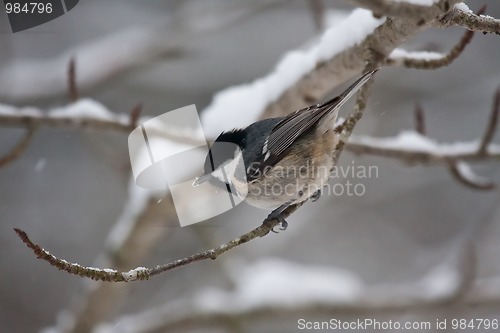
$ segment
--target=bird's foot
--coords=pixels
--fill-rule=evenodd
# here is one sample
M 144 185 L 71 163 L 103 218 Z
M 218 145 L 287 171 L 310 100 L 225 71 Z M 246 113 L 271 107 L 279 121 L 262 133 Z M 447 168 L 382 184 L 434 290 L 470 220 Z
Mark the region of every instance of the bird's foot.
M 314 194 L 313 193 L 311 197 L 310 197 L 312 202 L 316 202 L 321 196 L 321 190 L 317 190 Z
M 278 220 L 280 225 L 279 229 L 283 231 L 287 229 L 288 225 L 288 222 L 281 216 L 282 210 L 276 210 L 272 212 L 271 212 L 266 219 L 267 220 L 269 221 L 274 219 Z M 279 232 L 274 230 L 275 227 L 274 226 L 271 230 L 272 232 L 277 233 Z

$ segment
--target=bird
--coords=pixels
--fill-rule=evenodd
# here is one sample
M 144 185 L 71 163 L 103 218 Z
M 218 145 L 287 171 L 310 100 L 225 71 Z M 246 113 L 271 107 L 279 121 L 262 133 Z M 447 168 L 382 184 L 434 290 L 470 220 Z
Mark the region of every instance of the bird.
M 285 116 L 266 119 L 255 122 L 244 128 L 237 128 L 222 132 L 211 146 L 205 159 L 203 174 L 195 179 L 193 186 L 198 186 L 207 181 L 211 184 L 235 194 L 249 204 L 261 209 L 272 210 L 266 220 L 278 219 L 281 230 L 285 230 L 288 224 L 281 214 L 288 206 L 310 199 L 315 202 L 321 196 L 321 188 L 328 182 L 333 166 L 332 155 L 341 135 L 334 130 L 339 110 L 360 88 L 371 79 L 378 68 L 364 74 L 339 95 L 325 102 L 305 107 Z

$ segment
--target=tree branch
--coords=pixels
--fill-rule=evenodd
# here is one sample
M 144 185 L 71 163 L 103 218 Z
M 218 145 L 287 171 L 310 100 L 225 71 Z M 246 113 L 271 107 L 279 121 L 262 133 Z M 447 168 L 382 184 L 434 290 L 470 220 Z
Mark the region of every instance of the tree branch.
M 409 2 L 397 1 L 399 2 L 383 0 L 350 0 L 354 3 L 361 7 L 371 10 L 376 16 L 381 17 L 383 16 L 405 18 L 404 19 L 413 21 L 420 25 L 424 25 L 429 18 L 429 7 L 436 7 L 436 11 L 448 12 L 450 4 L 445 1 L 440 1 L 430 6 L 414 4 Z
M 485 33 L 491 33 L 500 34 L 500 20 L 489 16 L 482 15 L 478 15 L 471 12 L 466 12 L 456 7 L 454 7 L 449 13 L 440 20 L 435 22 L 434 26 L 445 28 L 451 26 L 459 26 L 473 31 L 477 31 Z
M 387 65 L 399 66 L 403 66 L 407 68 L 411 68 L 428 70 L 432 70 L 450 65 L 454 60 L 458 58 L 465 48 L 470 42 L 474 36 L 474 32 L 470 30 L 467 30 L 458 43 L 452 48 L 448 54 L 435 58 L 435 53 L 423 52 L 408 52 L 397 49 L 391 55 L 386 62 Z M 399 54 L 403 52 L 403 56 L 397 56 L 394 54 Z M 422 55 L 422 58 L 418 57 Z
M 497 89 L 494 98 L 493 102 L 491 115 L 482 139 L 478 152 L 479 155 L 488 155 L 488 148 L 492 141 L 498 124 L 500 109 L 500 89 Z
M 495 184 L 474 174 L 470 166 L 464 162 L 460 161 L 456 161 L 449 166 L 449 170 L 452 176 L 460 183 L 464 185 L 473 189 L 480 190 L 491 190 L 495 188 Z
M 219 256 L 232 249 L 255 239 L 266 235 L 275 227 L 280 223 L 277 219 L 270 219 L 264 221 L 260 226 L 226 243 L 209 250 L 202 252 L 168 263 L 151 268 L 139 267 L 125 272 L 121 272 L 113 269 L 103 269 L 91 267 L 87 267 L 61 259 L 53 255 L 49 252 L 31 241 L 27 233 L 20 229 L 13 228 L 23 242 L 31 249 L 38 258 L 43 260 L 55 267 L 68 273 L 100 281 L 117 282 L 126 282 L 138 280 L 146 280 L 153 276 L 200 261 L 208 259 L 214 260 Z M 285 219 L 298 209 L 304 203 L 300 203 L 288 207 L 281 215 Z
M 28 126 L 27 131 L 25 134 L 12 149 L 12 150 L 2 157 L 0 157 L 0 168 L 12 162 L 21 156 L 27 148 L 31 142 L 34 135 L 36 131 L 36 126 Z
M 366 50 L 386 58 L 396 47 L 402 44 L 410 37 L 433 25 L 450 10 L 453 5 L 460 2 L 460 0 L 440 0 L 432 6 L 423 6 L 419 12 L 425 18 L 421 21 L 409 20 L 405 17 L 395 17 L 388 19 L 377 27 L 374 31 L 368 34 L 351 46 L 332 53 L 331 57 L 317 64 L 315 68 L 301 78 L 291 87 L 281 94 L 277 100 L 271 102 L 260 117 L 265 118 L 281 116 L 289 112 L 306 106 L 316 102 L 341 83 L 361 73 L 365 68 Z M 342 39 L 343 30 L 338 30 L 338 38 Z
M 295 306 L 279 306 L 270 304 L 266 306 L 252 307 L 238 311 L 219 308 L 207 310 L 188 307 L 179 309 L 179 306 L 166 306 L 140 314 L 122 317 L 117 321 L 106 325 L 98 332 L 103 333 L 115 333 L 122 332 L 123 327 L 130 327 L 129 333 L 185 332 L 196 328 L 219 327 L 226 322 L 261 322 L 265 320 L 294 320 L 311 317 L 316 318 L 326 317 L 327 318 L 354 315 L 359 318 L 371 318 L 375 316 L 399 315 L 410 313 L 426 313 L 433 314 L 449 310 L 451 306 L 461 306 L 470 307 L 500 304 L 500 296 L 498 292 L 500 285 L 500 278 L 490 278 L 475 282 L 470 290 L 462 297 L 458 299 L 448 298 L 439 298 L 427 300 L 397 295 L 387 289 L 385 293 L 365 291 L 358 299 L 352 302 L 334 302 L 328 303 L 321 299 L 304 304 L 303 300 Z M 410 290 L 414 289 L 419 290 L 419 285 L 410 286 L 406 288 Z
M 426 133 L 425 116 L 424 111 L 420 103 L 416 103 L 414 110 L 415 122 L 415 131 L 421 135 L 425 135 Z
M 41 128 L 45 127 L 54 128 L 62 128 L 80 130 L 85 130 L 90 129 L 97 130 L 114 131 L 128 134 L 136 127 L 138 123 L 143 123 L 150 119 L 149 117 L 139 117 L 142 110 L 141 104 L 135 105 L 129 115 L 113 113 L 103 105 L 96 101 L 91 99 L 82 98 L 72 104 L 45 112 L 45 111 L 35 108 L 19 108 L 3 104 L 0 104 L 0 127 L 14 127 L 29 128 L 34 127 Z M 162 124 L 162 128 L 154 128 L 148 129 L 151 133 L 160 137 L 167 137 L 175 142 L 186 143 L 206 144 L 204 142 L 200 142 L 199 138 L 193 135 L 192 131 Z
M 416 107 L 416 122 L 417 132 L 406 131 L 402 132 L 396 137 L 382 138 L 378 138 L 366 136 L 354 136 L 349 142 L 347 146 L 347 150 L 356 154 L 365 154 L 398 159 L 409 164 L 413 164 L 418 163 L 426 165 L 435 164 L 447 165 L 462 161 L 477 162 L 485 160 L 500 160 L 500 145 L 496 145 L 491 143 L 495 133 L 499 119 L 500 105 L 500 90 L 497 90 L 494 97 L 492 109 L 486 128 L 481 140 L 466 142 L 459 142 L 452 144 L 440 144 L 428 138 L 424 135 L 423 110 L 417 111 L 420 107 Z
M 183 13 L 172 20 L 172 24 L 155 24 L 145 28 L 133 28 L 111 33 L 99 39 L 79 45 L 61 52 L 61 56 L 48 60 L 29 61 L 14 59 L 6 64 L 4 68 L 0 70 L 0 99 L 17 102 L 61 95 L 67 92 L 67 74 L 62 70 L 73 56 L 77 57 L 79 68 L 79 89 L 87 90 L 129 71 L 162 60 L 178 58 L 186 50 L 187 46 L 198 38 L 228 28 L 269 9 L 287 3 L 283 0 L 273 0 L 254 4 L 243 9 L 239 6 L 228 6 L 223 4 L 213 11 L 200 13 Z M 16 85 L 12 84 L 12 77 L 16 77 Z M 113 57 L 108 56 L 113 53 Z
M 73 102 L 77 101 L 79 98 L 79 94 L 76 81 L 76 61 L 74 57 L 71 57 L 69 62 L 68 69 L 68 93 L 69 99 L 72 103 Z

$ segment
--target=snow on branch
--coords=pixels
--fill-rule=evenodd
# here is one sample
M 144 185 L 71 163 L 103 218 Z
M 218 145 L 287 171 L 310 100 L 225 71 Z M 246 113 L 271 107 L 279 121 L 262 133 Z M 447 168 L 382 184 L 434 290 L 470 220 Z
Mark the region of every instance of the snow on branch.
M 349 51 L 364 40 L 384 21 L 380 19 L 375 19 L 370 11 L 357 9 L 342 21 L 332 27 L 325 32 L 314 46 L 306 50 L 297 50 L 288 52 L 276 66 L 271 73 L 250 83 L 228 88 L 217 93 L 214 97 L 211 104 L 202 112 L 202 121 L 207 135 L 215 137 L 222 131 L 232 127 L 245 127 L 262 117 L 267 118 L 271 116 L 268 111 L 264 111 L 295 90 L 297 86 L 304 78 L 314 74 L 320 65 L 329 61 L 337 56 Z M 320 89 L 327 93 L 330 88 L 343 82 L 348 78 L 330 74 L 320 79 L 330 81 L 328 89 Z M 280 116 L 302 107 L 304 100 L 300 103 L 290 103 L 286 102 Z M 318 98 L 309 96 L 307 103 L 312 104 Z M 339 68 L 332 73 L 344 70 Z M 363 52 L 357 56 L 362 58 Z M 358 70 L 362 72 L 362 66 Z M 219 122 L 222 118 L 225 122 Z
M 28 129 L 33 127 L 40 128 L 45 127 L 62 128 L 78 130 L 83 130 L 87 129 L 122 132 L 128 134 L 136 127 L 138 123 L 142 123 L 150 119 L 150 117 L 140 117 L 141 110 L 141 106 L 137 105 L 131 110 L 129 114 L 119 114 L 111 111 L 101 103 L 89 98 L 83 98 L 71 104 L 46 111 L 33 107 L 24 107 L 20 108 L 0 103 L 0 127 L 19 127 Z M 156 135 L 164 136 L 169 138 L 175 142 L 192 142 L 197 140 L 189 130 L 172 126 L 163 125 L 162 128 L 152 129 Z
M 403 66 L 409 68 L 422 69 L 431 70 L 450 65 L 454 60 L 458 58 L 465 48 L 470 42 L 474 36 L 474 32 L 468 29 L 457 44 L 450 50 L 448 54 L 444 55 L 434 52 L 409 52 L 398 48 L 393 51 L 387 60 L 387 64 L 390 65 Z M 480 11 L 484 11 L 486 7 L 482 7 Z
M 65 66 L 71 59 L 78 61 L 78 84 L 80 89 L 86 90 L 128 71 L 161 60 L 178 57 L 185 49 L 187 44 L 197 37 L 212 33 L 228 27 L 263 11 L 284 3 L 284 0 L 273 0 L 260 4 L 256 4 L 246 7 L 242 11 L 241 6 L 219 6 L 217 11 L 206 11 L 201 15 L 197 13 L 188 13 L 177 18 L 170 24 L 161 23 L 152 25 L 148 27 L 132 27 L 124 31 L 114 32 L 97 39 L 85 42 L 63 52 L 58 57 L 48 60 L 17 59 L 4 64 L 0 71 L 0 99 L 11 101 L 31 100 L 50 97 L 66 93 L 66 79 Z
M 500 160 L 500 145 L 491 143 L 498 124 L 500 109 L 500 89 L 495 92 L 491 114 L 482 138 L 471 142 L 457 142 L 450 144 L 440 144 L 425 135 L 425 124 L 423 111 L 419 105 L 415 108 L 416 131 L 403 131 L 397 137 L 378 138 L 363 136 L 352 137 L 346 149 L 356 154 L 364 154 L 381 156 L 398 159 L 411 164 L 419 163 L 424 164 L 440 164 L 447 167 L 452 175 L 462 184 L 477 189 L 489 190 L 494 188 L 494 184 L 487 180 L 474 174 L 471 168 L 466 162 L 481 161 L 485 159 Z
M 486 15 L 478 15 L 473 13 L 469 10 L 467 6 L 463 5 L 456 5 L 451 11 L 440 20 L 435 22 L 435 26 L 440 27 L 459 26 L 473 31 L 477 31 L 485 33 L 494 33 L 500 36 L 500 19 L 494 18 L 490 16 Z
M 208 127 L 206 135 L 215 136 L 225 129 L 218 119 L 224 119 L 224 125 L 230 127 L 243 127 L 260 118 L 281 116 L 299 108 L 315 103 L 337 86 L 363 71 L 366 65 L 366 52 L 377 53 L 383 58 L 388 56 L 398 46 L 414 35 L 426 28 L 424 24 L 403 18 L 395 17 L 390 20 L 375 18 L 370 10 L 357 9 L 342 21 L 325 31 L 316 45 L 306 50 L 298 50 L 287 53 L 271 73 L 250 83 L 228 88 L 216 94 L 212 102 L 202 113 L 202 123 Z M 430 6 L 419 6 L 421 15 L 425 15 L 424 23 L 433 23 L 450 10 L 449 5 L 458 3 L 458 0 L 441 0 Z
M 209 250 L 197 253 L 193 255 L 151 268 L 138 267 L 128 271 L 119 271 L 114 269 L 87 267 L 58 258 L 40 246 L 32 242 L 27 233 L 22 230 L 15 228 L 14 230 L 20 238 L 34 253 L 38 258 L 43 260 L 55 267 L 68 273 L 100 281 L 119 282 L 126 282 L 138 280 L 146 280 L 156 275 L 200 261 L 210 259 L 214 260 L 221 255 L 230 250 L 257 238 L 265 236 L 277 226 L 280 222 L 276 217 L 269 217 L 264 220 L 260 226 L 226 243 Z M 335 165 L 344 148 L 345 143 L 351 134 L 365 109 L 368 96 L 368 88 L 373 80 L 373 78 L 359 90 L 355 109 L 350 114 L 342 126 L 342 134 L 343 138 L 332 153 L 332 157 Z M 288 206 L 280 215 L 281 219 L 286 219 L 306 202 L 299 203 Z M 372 59 L 368 59 L 368 66 L 375 66 L 378 60 Z
M 444 263 L 432 269 L 419 280 L 395 286 L 367 286 L 352 272 L 335 268 L 310 265 L 301 265 L 278 259 L 268 258 L 255 263 L 238 266 L 233 275 L 236 286 L 233 291 L 224 291 L 215 289 L 201 290 L 194 299 L 168 302 L 164 305 L 138 314 L 123 316 L 110 323 L 99 325 L 96 333 L 143 333 L 184 331 L 188 328 L 224 327 L 228 324 L 243 321 L 260 321 L 271 318 L 296 318 L 299 313 L 301 317 L 327 315 L 334 313 L 338 315 L 355 313 L 359 316 L 376 313 L 399 314 L 409 311 L 435 311 L 440 308 L 452 304 L 476 305 L 500 300 L 499 279 L 478 280 L 470 284 L 468 274 L 462 274 L 452 263 Z
M 43 260 L 55 267 L 68 273 L 100 281 L 117 282 L 126 282 L 140 280 L 146 280 L 156 275 L 200 261 L 210 259 L 214 260 L 222 254 L 236 247 L 246 243 L 259 237 L 264 237 L 280 223 L 278 219 L 275 218 L 271 219 L 267 219 L 258 227 L 226 243 L 209 250 L 195 254 L 191 256 L 173 261 L 162 265 L 158 265 L 153 268 L 138 267 L 127 271 L 118 271 L 114 269 L 87 267 L 61 259 L 53 255 L 48 251 L 31 241 L 28 235 L 22 230 L 15 228 L 14 230 L 20 238 L 34 253 L 38 258 Z M 304 203 L 300 203 L 288 207 L 281 215 L 285 219 L 298 209 Z
M 436 23 L 438 19 L 444 15 L 450 10 L 449 6 L 456 4 L 460 0 L 439 0 L 432 6 L 423 6 L 421 12 L 426 17 L 421 23 L 401 17 L 395 17 L 381 21 L 374 19 L 372 14 L 369 10 L 363 21 L 354 21 L 354 13 L 343 21 L 349 23 L 348 28 L 339 29 L 337 24 L 323 35 L 330 41 L 334 50 L 339 47 L 340 51 L 333 53 L 330 59 L 320 62 L 306 75 L 302 76 L 288 89 L 275 100 L 270 99 L 270 104 L 265 107 L 262 118 L 281 116 L 289 112 L 314 103 L 322 98 L 338 85 L 363 72 L 366 65 L 367 53 L 376 54 L 385 60 L 394 49 L 402 44 L 408 39 Z M 347 44 L 343 43 L 347 36 L 351 36 L 353 31 L 360 32 L 358 27 L 371 21 L 378 26 L 360 39 L 354 44 Z M 244 98 L 248 96 L 241 93 L 240 97 Z M 329 33 L 329 38 L 325 35 Z M 260 88 L 265 91 L 264 87 Z
M 480 161 L 484 159 L 485 155 L 478 153 L 480 141 L 462 142 L 448 143 L 450 144 L 439 143 L 414 131 L 403 131 L 395 137 L 379 138 L 368 136 L 356 135 L 351 138 L 347 146 L 347 150 L 356 154 L 364 154 L 398 159 L 411 164 L 439 164 L 446 163 L 450 160 Z M 492 143 L 486 151 L 486 156 L 490 159 L 500 159 L 500 145 Z
M 428 18 L 428 9 L 433 6 L 440 7 L 440 10 L 447 11 L 449 10 L 449 3 L 435 0 L 361 0 L 350 0 L 359 6 L 370 10 L 377 16 L 399 17 L 416 22 L 419 24 L 424 24 Z
M 209 135 L 216 135 L 224 128 L 219 127 L 221 117 L 230 119 L 233 126 L 244 126 L 261 117 L 279 116 L 315 102 L 337 85 L 367 69 L 367 64 L 373 68 L 384 62 L 388 55 L 408 38 L 430 26 L 444 24 L 438 20 L 452 8 L 445 8 L 459 2 L 454 0 L 438 0 L 433 5 L 421 7 L 424 22 L 409 20 L 403 17 L 394 17 L 388 20 L 374 18 L 371 12 L 364 10 L 357 10 L 343 23 L 327 30 L 318 45 L 306 51 L 297 51 L 289 53 L 270 75 L 243 87 L 235 87 L 216 96 L 212 104 L 205 112 L 203 125 L 209 128 Z M 266 220 L 258 227 L 245 234 L 215 248 L 153 268 L 138 267 L 130 270 L 136 263 L 126 262 L 122 268 L 117 261 L 109 261 L 110 265 L 118 269 L 102 269 L 86 267 L 57 258 L 30 240 L 27 234 L 20 230 L 15 230 L 28 247 L 32 249 L 38 257 L 67 272 L 104 281 L 130 281 L 143 279 L 202 260 L 214 259 L 225 252 L 252 240 L 267 235 L 279 222 L 275 220 Z M 14 108 L 0 104 L 0 125 L 26 127 L 31 125 L 42 126 L 65 126 L 76 129 L 89 128 L 128 132 L 141 120 L 136 109 L 128 116 L 112 114 L 108 112 L 92 111 L 93 115 L 89 115 L 81 105 L 96 103 L 90 100 L 80 100 L 75 103 L 60 109 L 59 113 L 51 111 L 44 113 L 38 109 Z M 119 256 L 127 239 L 134 239 L 135 227 L 141 218 L 151 212 L 152 196 L 146 195 L 130 216 L 124 211 L 125 218 L 116 226 L 108 241 L 111 258 L 114 253 Z M 369 90 L 363 89 L 357 99 L 356 108 L 349 116 L 340 130 L 346 140 L 361 117 Z M 496 158 L 496 146 L 489 144 L 478 159 Z M 101 315 L 93 318 L 81 326 L 90 327 L 108 314 L 103 310 Z M 333 156 L 336 161 L 344 147 L 345 141 L 341 141 Z M 301 206 L 295 205 L 286 210 L 283 217 L 287 217 Z M 367 143 L 361 143 L 363 149 L 378 149 Z M 177 138 L 174 134 L 171 140 L 186 140 L 182 132 Z M 462 165 L 458 164 L 461 173 L 470 176 Z M 346 149 L 357 144 L 354 136 Z M 107 109 L 99 105 L 92 105 L 90 109 Z M 92 312 L 92 303 L 88 302 L 87 311 Z M 267 314 L 266 310 L 255 309 L 258 313 Z M 388 151 L 380 151 L 382 157 Z M 135 200 L 131 193 L 130 200 Z
M 148 63 L 163 56 L 174 55 L 178 53 L 180 49 L 179 41 L 173 39 L 163 38 L 164 34 L 156 32 L 159 29 L 144 29 L 132 28 L 125 31 L 106 36 L 98 40 L 86 43 L 68 51 L 53 59 L 41 61 L 27 60 L 16 60 L 6 64 L 0 72 L 0 98 L 7 100 L 27 100 L 46 97 L 61 94 L 66 91 L 66 74 L 64 70 L 69 60 L 73 58 L 78 61 L 80 70 L 78 83 L 82 89 L 87 89 L 119 74 L 134 68 Z

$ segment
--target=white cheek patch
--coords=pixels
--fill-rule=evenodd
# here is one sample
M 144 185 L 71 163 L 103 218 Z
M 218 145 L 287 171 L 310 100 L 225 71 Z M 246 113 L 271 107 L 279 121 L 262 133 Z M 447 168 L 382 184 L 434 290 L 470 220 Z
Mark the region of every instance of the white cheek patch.
M 240 150 L 236 155 L 234 159 L 225 162 L 219 167 L 212 172 L 212 175 L 221 181 L 225 182 L 229 182 L 233 179 L 237 169 L 239 168 L 244 169 L 242 154 Z

